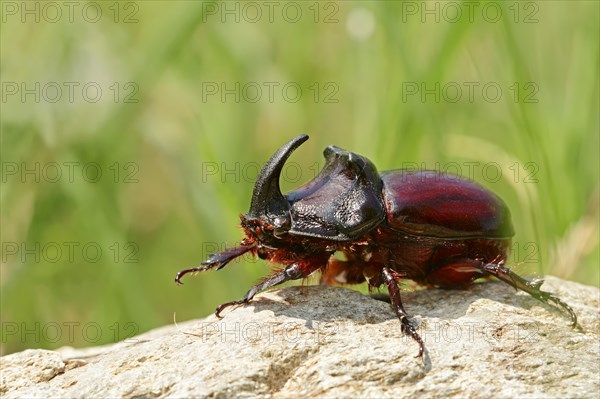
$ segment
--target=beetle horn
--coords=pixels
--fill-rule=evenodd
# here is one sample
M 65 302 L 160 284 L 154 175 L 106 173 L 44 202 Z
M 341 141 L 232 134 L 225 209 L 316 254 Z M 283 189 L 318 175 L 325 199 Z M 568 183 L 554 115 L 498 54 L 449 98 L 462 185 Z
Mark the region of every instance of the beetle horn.
M 290 206 L 288 201 L 284 197 L 280 190 L 279 180 L 282 169 L 286 161 L 293 151 L 296 149 L 310 137 L 306 134 L 302 134 L 289 141 L 278 150 L 265 164 L 262 168 L 256 181 L 253 193 L 249 212 L 249 216 L 257 218 L 266 215 L 278 215 L 289 210 Z

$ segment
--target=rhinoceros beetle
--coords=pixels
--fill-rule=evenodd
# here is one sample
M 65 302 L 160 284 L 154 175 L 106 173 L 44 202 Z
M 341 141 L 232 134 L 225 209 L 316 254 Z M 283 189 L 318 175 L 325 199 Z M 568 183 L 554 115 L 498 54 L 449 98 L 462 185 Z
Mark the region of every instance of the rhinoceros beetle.
M 508 207 L 498 196 L 472 181 L 455 176 L 433 171 L 393 170 L 379 173 L 371 161 L 365 157 L 330 145 L 324 151 L 326 162 L 321 172 L 314 180 L 284 195 L 280 190 L 279 178 L 284 164 L 293 151 L 308 139 L 308 135 L 300 135 L 282 146 L 264 165 L 256 181 L 248 214 L 240 216 L 245 237 L 239 246 L 209 256 L 202 266 L 180 271 L 174 280 L 179 284 L 185 274 L 223 268 L 233 259 L 249 252 L 258 257 L 285 266 L 250 289 L 241 300 L 225 303 L 216 308 L 216 317 L 228 306 L 246 304 L 259 292 L 287 281 L 305 278 L 320 269 L 322 284 L 358 284 L 366 281 L 370 288 L 384 285 L 388 291 L 391 304 L 401 323 L 401 329 L 419 343 L 418 357 L 423 356 L 424 344 L 403 306 L 398 283 L 400 279 L 409 279 L 421 285 L 451 288 L 463 287 L 480 277 L 492 276 L 546 303 L 552 302 L 567 311 L 574 326 L 578 320 L 571 307 L 551 293 L 540 290 L 541 280 L 529 281 L 517 275 L 505 265 L 514 232 Z M 343 258 L 333 255 L 337 252 L 343 254 Z

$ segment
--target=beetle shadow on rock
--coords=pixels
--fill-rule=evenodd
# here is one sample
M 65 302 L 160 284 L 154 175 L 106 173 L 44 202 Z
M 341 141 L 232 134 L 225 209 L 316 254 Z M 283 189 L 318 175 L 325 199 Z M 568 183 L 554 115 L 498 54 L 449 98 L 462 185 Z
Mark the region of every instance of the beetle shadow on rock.
M 370 324 L 374 325 L 398 319 L 389 302 L 383 300 L 385 295 L 374 298 L 348 288 L 324 286 L 298 286 L 280 289 L 276 294 L 281 300 L 276 301 L 266 297 L 260 297 L 250 302 L 256 313 L 268 310 L 273 312 L 275 316 L 303 320 L 303 324 L 310 329 L 321 323 L 333 323 L 341 321 L 351 321 L 359 325 Z M 404 307 L 418 325 L 422 325 L 421 318 L 429 318 L 451 323 L 466 316 L 474 303 L 481 300 L 488 300 L 519 309 L 529 310 L 535 306 L 539 306 L 560 318 L 563 312 L 551 305 L 543 303 L 525 293 L 521 293 L 505 283 L 497 281 L 484 281 L 473 285 L 466 289 L 438 289 L 434 288 L 403 292 L 402 296 Z M 428 372 L 432 366 L 426 343 L 423 361 L 424 372 Z M 487 316 L 482 323 L 494 323 Z M 475 312 L 472 318 L 477 319 L 481 313 Z M 397 328 L 400 332 L 400 322 Z M 484 311 L 486 305 L 482 305 Z
M 339 320 L 351 320 L 360 324 L 366 322 L 375 324 L 398 318 L 390 306 L 389 296 L 383 292 L 366 295 L 347 287 L 320 286 L 298 286 L 283 288 L 276 291 L 283 301 L 274 301 L 267 298 L 258 298 L 251 301 L 255 313 L 269 309 L 277 316 L 303 319 L 307 321 L 332 322 Z M 529 310 L 536 306 L 541 306 L 547 311 L 558 316 L 565 316 L 560 309 L 550 304 L 544 303 L 502 282 L 492 280 L 476 283 L 466 289 L 450 289 L 432 288 L 402 292 L 402 300 L 405 308 L 411 317 L 417 317 L 437 318 L 448 321 L 455 320 L 465 316 L 474 302 L 485 299 L 521 309 Z M 335 313 L 323 307 L 316 308 L 310 299 L 315 289 L 321 290 L 325 289 L 340 290 L 344 293 L 338 301 L 334 301 Z M 348 290 L 358 301 L 353 301 L 347 297 Z M 307 318 L 306 314 L 311 314 L 312 318 Z M 378 311 L 375 315 L 372 311 Z M 305 308 L 310 305 L 310 309 Z

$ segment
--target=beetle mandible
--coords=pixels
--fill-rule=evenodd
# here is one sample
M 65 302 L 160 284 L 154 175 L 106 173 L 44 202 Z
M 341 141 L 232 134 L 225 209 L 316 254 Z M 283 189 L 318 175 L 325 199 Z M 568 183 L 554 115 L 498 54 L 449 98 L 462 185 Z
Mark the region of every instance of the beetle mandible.
M 258 257 L 285 266 L 250 289 L 241 300 L 228 302 L 218 306 L 215 313 L 218 318 L 226 307 L 248 303 L 259 292 L 287 281 L 305 278 L 318 270 L 322 271 L 321 282 L 325 284 L 358 284 L 366 281 L 370 288 L 384 286 L 388 289 L 391 304 L 401 323 L 401 330 L 419 343 L 418 358 L 423 356 L 424 344 L 403 306 L 398 283 L 400 279 L 410 279 L 421 285 L 451 288 L 463 287 L 480 277 L 492 276 L 546 303 L 551 302 L 563 308 L 569 314 L 572 324 L 576 326 L 577 318 L 571 307 L 551 293 L 540 290 L 542 280 L 528 281 L 504 266 L 514 232 L 508 207 L 498 196 L 472 181 L 452 175 L 431 171 L 392 170 L 379 173 L 371 161 L 365 157 L 330 145 L 324 151 L 326 163 L 317 177 L 299 188 L 284 195 L 280 190 L 279 179 L 284 164 L 293 151 L 309 138 L 304 133 L 283 145 L 264 165 L 256 181 L 248 214 L 240 216 L 245 237 L 239 246 L 209 256 L 202 266 L 180 271 L 174 280 L 179 284 L 185 274 L 223 268 L 233 259 L 249 252 Z M 332 256 L 337 252 L 343 253 L 345 260 Z

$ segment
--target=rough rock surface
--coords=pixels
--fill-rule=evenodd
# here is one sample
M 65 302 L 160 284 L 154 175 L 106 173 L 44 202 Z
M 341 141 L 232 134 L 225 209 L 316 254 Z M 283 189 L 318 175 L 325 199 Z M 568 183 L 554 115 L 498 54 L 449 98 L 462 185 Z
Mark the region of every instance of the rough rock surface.
M 348 289 L 317 286 L 288 288 L 259 295 L 251 305 L 224 312 L 225 318 L 220 321 L 213 316 L 151 331 L 133 339 L 104 347 L 75 350 L 67 348 L 59 351 L 28 350 L 1 358 L 2 379 L 0 389 L 1 397 L 128 397 L 200 397 L 223 398 L 269 397 L 276 398 L 305 397 L 374 397 L 406 398 L 418 396 L 434 397 L 598 397 L 600 390 L 600 290 L 594 288 L 549 277 L 542 288 L 556 293 L 574 308 L 579 317 L 580 328 L 571 328 L 567 317 L 559 311 L 499 282 L 480 283 L 468 291 L 427 290 L 404 293 L 407 310 L 414 315 L 427 348 L 424 360 L 416 359 L 417 344 L 400 333 L 400 325 L 389 305 Z

